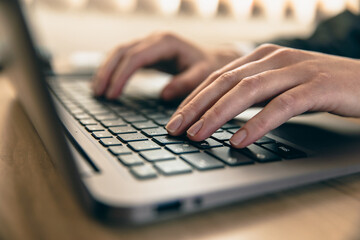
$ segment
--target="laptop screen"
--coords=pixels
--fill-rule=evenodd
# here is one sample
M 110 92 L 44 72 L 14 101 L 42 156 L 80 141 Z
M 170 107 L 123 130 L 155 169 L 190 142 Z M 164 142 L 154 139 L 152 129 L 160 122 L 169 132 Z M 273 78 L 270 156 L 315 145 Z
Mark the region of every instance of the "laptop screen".
M 15 0 L 0 0 L 0 46 L 4 71 L 6 75 L 16 90 L 18 98 L 20 102 L 42 140 L 54 164 L 65 177 L 70 180 L 73 186 L 78 177 L 77 170 L 69 150 L 61 124 L 56 113 L 54 105 L 50 96 L 43 71 L 41 67 L 38 55 L 23 13 L 20 3 Z

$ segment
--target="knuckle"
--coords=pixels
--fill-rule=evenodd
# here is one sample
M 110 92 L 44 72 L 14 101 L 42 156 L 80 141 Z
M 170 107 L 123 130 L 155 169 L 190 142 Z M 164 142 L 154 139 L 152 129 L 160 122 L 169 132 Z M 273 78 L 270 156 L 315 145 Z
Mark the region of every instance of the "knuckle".
M 236 77 L 234 72 L 233 71 L 230 71 L 223 73 L 216 79 L 217 83 L 221 84 L 225 84 L 229 82 L 229 81 L 233 81 Z
M 256 94 L 258 92 L 262 85 L 263 80 L 263 76 L 260 74 L 257 75 L 245 78 L 240 82 L 239 87 L 246 89 L 247 92 L 252 96 Z
M 258 50 L 265 51 L 274 51 L 280 48 L 280 46 L 275 44 L 267 43 L 263 43 L 265 44 L 261 44 L 258 48 Z
M 298 57 L 301 52 L 300 50 L 291 48 L 281 48 L 277 50 L 276 50 L 274 54 L 274 57 L 277 57 L 283 59 L 290 59 L 294 57 Z
M 292 50 L 293 49 L 284 48 L 283 48 L 276 50 L 276 51 L 274 55 L 277 57 L 288 57 L 293 53 Z
M 158 36 L 161 40 L 166 42 L 167 41 L 173 41 L 177 39 L 177 38 L 176 34 L 175 34 L 171 32 L 166 31 L 162 31 L 157 33 L 157 38 Z
M 302 63 L 302 67 L 305 68 L 307 73 L 308 73 L 309 77 L 312 81 L 312 82 L 322 84 L 325 82 L 329 81 L 332 77 L 331 73 L 328 71 L 324 70 L 323 65 L 317 61 L 312 60 L 308 60 L 303 62 Z
M 292 112 L 296 107 L 296 105 L 298 101 L 297 97 L 293 94 L 289 93 L 285 94 L 284 94 L 278 97 L 277 102 L 277 106 L 279 107 L 280 111 L 285 112 Z
M 318 71 L 316 79 L 321 82 L 328 82 L 331 78 L 331 74 L 328 72 L 322 71 Z
M 320 72 L 320 68 L 318 64 L 316 62 L 312 61 L 305 61 L 301 63 L 301 67 L 307 68 L 306 69 L 306 70 L 311 76 L 315 76 Z
M 207 79 L 212 82 L 213 81 L 220 77 L 221 76 L 223 72 L 219 70 L 217 70 L 215 71 L 209 75 Z

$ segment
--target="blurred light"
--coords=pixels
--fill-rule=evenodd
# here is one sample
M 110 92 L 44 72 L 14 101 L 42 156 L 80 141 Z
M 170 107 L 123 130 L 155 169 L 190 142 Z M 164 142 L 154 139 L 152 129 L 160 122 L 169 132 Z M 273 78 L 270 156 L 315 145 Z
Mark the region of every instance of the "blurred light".
M 137 0 L 111 0 L 117 9 L 121 11 L 122 12 L 130 12 L 134 11 L 137 5 Z
M 46 0 L 45 2 L 48 4 L 57 8 L 62 8 L 79 9 L 84 7 L 88 4 L 88 0 Z
M 81 8 L 87 5 L 88 1 L 89 0 L 67 0 L 68 4 L 70 8 L 77 8 L 75 9 Z
M 181 2 L 181 0 L 156 0 L 156 4 L 159 11 L 165 15 L 174 15 L 178 12 Z
M 297 21 L 305 24 L 309 24 L 313 22 L 314 22 L 316 16 L 317 4 L 318 0 L 292 0 L 290 1 L 294 13 L 294 17 L 295 17 Z
M 359 0 L 347 0 L 347 8 L 354 13 L 358 14 L 360 11 L 360 4 Z
M 279 21 L 283 19 L 285 15 L 285 12 L 287 4 L 287 0 L 261 0 L 260 5 L 262 5 L 262 7 L 266 16 L 269 20 L 275 21 Z
M 25 4 L 28 4 L 29 5 L 33 3 L 35 1 L 33 0 L 24 0 Z
M 220 0 L 195 0 L 197 10 L 200 16 L 208 18 L 215 16 L 217 12 L 219 1 Z M 244 0 L 239 0 L 242 1 Z
M 345 0 L 320 0 L 320 8 L 323 13 L 330 16 L 335 15 L 341 12 L 346 9 L 346 4 Z
M 233 15 L 237 18 L 242 19 L 246 19 L 250 17 L 251 15 L 254 3 L 254 0 L 229 0 L 229 4 Z

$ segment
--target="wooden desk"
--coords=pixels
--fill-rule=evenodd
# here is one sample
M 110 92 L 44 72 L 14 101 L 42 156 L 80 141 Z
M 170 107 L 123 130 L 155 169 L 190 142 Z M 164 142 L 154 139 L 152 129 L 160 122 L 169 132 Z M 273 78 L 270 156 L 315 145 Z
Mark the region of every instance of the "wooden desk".
M 230 206 L 178 219 L 137 228 L 109 227 L 87 215 L 78 204 L 65 186 L 53 166 L 37 134 L 20 106 L 13 89 L 7 81 L 0 78 L 0 239 L 128 239 L 244 239 L 317 239 L 360 239 L 360 174 L 275 194 Z

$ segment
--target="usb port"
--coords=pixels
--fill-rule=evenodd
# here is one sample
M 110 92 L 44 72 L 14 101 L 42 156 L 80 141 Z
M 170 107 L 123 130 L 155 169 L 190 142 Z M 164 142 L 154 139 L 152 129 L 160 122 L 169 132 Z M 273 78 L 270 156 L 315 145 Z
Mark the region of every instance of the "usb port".
M 156 208 L 156 210 L 159 214 L 173 212 L 179 211 L 181 207 L 181 202 L 178 200 L 174 201 L 172 201 L 159 204 Z

